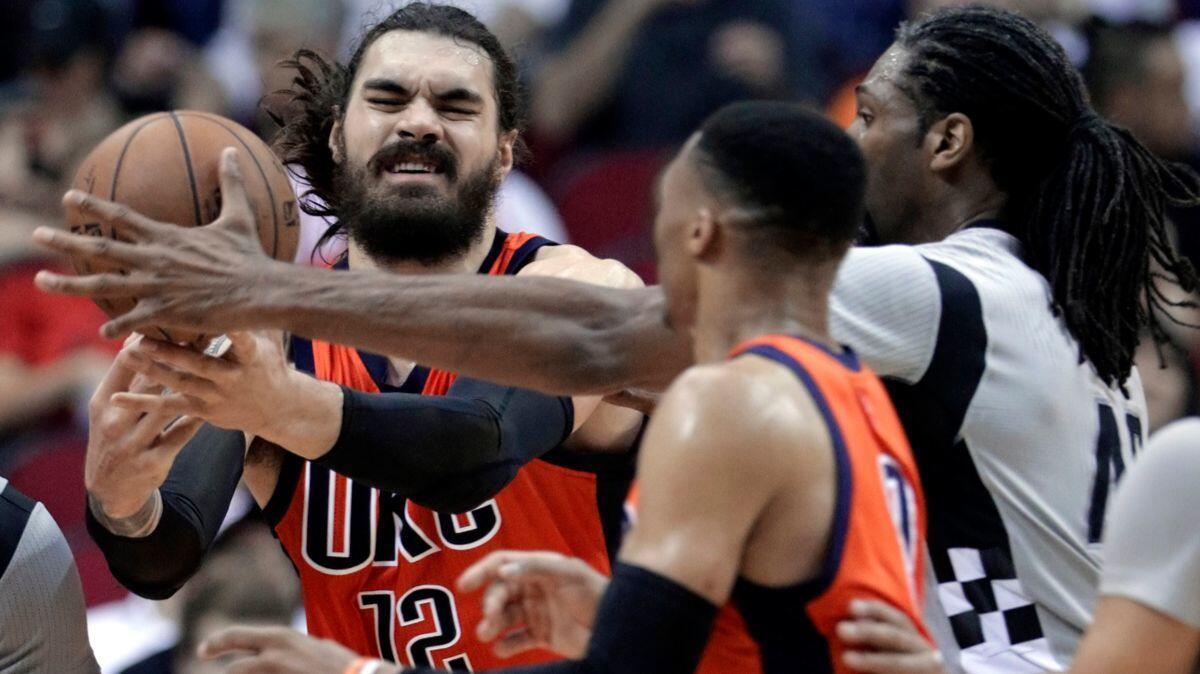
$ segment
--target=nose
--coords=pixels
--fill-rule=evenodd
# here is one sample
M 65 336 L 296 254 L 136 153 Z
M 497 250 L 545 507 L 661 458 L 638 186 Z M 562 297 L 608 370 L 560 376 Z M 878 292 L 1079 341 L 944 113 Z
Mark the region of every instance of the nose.
M 398 116 L 394 130 L 395 134 L 403 139 L 427 143 L 435 143 L 443 139 L 443 129 L 438 117 L 437 111 L 426 101 L 419 97 L 409 103 Z

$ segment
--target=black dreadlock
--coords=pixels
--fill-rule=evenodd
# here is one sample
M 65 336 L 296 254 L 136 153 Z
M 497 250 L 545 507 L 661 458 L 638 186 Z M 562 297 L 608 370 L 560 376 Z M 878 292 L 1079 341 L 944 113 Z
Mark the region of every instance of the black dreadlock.
M 1123 385 L 1130 374 L 1140 329 L 1146 325 L 1157 340 L 1165 340 L 1160 314 L 1173 318 L 1167 307 L 1186 304 L 1169 300 L 1154 281 L 1161 277 L 1191 292 L 1199 283 L 1194 268 L 1173 249 L 1164 217 L 1164 206 L 1200 206 L 1200 177 L 1183 165 L 1163 161 L 1144 148 L 1127 130 L 1106 123 L 1092 109 L 1080 76 L 1056 41 L 1036 24 L 1011 12 L 971 6 L 944 10 L 900 27 L 896 41 L 910 53 L 904 84 L 921 113 L 923 132 L 937 119 L 956 112 L 966 115 L 973 123 L 974 137 L 998 187 L 1009 195 L 1001 219 L 1023 245 L 1026 262 L 1048 280 L 1053 294 L 1052 308 L 1080 343 L 1082 353 L 1108 385 Z
M 345 112 L 356 74 L 366 51 L 380 36 L 397 30 L 430 33 L 477 46 L 485 52 L 492 62 L 495 94 L 498 104 L 498 126 L 501 133 L 522 129 L 524 125 L 524 103 L 516 66 L 495 35 L 471 14 L 453 6 L 416 2 L 403 7 L 369 28 L 360 40 L 348 64 L 344 65 L 327 59 L 312 50 L 302 49 L 281 64 L 296 71 L 291 88 L 279 91 L 285 101 L 267 112 L 281 128 L 272 145 L 285 165 L 303 167 L 303 179 L 311 188 L 301 199 L 302 208 L 311 215 L 336 217 L 339 203 L 334 184 L 335 166 L 329 144 L 330 134 L 335 121 Z M 335 233 L 336 225 L 322 237 L 322 242 Z M 518 139 L 517 156 L 521 156 L 523 148 Z

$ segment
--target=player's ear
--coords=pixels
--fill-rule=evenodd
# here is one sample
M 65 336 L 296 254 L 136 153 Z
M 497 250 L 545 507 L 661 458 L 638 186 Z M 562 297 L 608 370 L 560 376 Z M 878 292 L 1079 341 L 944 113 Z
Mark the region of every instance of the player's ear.
M 924 140 L 925 149 L 930 153 L 930 170 L 938 172 L 947 170 L 959 165 L 969 154 L 973 148 L 973 124 L 967 116 L 960 113 L 952 113 L 931 126 Z
M 333 163 L 340 165 L 343 161 L 341 140 L 343 131 L 342 118 L 340 107 L 335 106 L 333 112 L 334 119 L 327 142 L 330 150 Z
M 712 250 L 715 244 L 717 236 L 717 224 L 713 212 L 708 206 L 699 209 L 688 224 L 689 229 L 686 241 L 687 250 L 693 257 L 700 258 L 706 257 Z
M 508 174 L 514 166 L 515 162 L 515 149 L 519 135 L 519 131 L 514 129 L 500 134 L 498 147 L 499 157 L 499 170 L 502 176 Z

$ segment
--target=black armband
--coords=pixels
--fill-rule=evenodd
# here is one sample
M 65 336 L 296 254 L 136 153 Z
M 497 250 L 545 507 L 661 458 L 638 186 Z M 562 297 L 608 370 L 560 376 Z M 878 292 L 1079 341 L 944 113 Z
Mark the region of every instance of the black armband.
M 582 660 L 491 670 L 500 674 L 692 674 L 700 662 L 717 612 L 716 606 L 685 587 L 665 577 L 637 566 L 618 564 L 599 606 L 587 652 Z M 432 674 L 434 670 L 416 669 L 413 674 Z
M 364 484 L 399 494 L 439 512 L 466 512 L 493 496 L 511 481 L 521 467 L 560 445 L 573 431 L 573 404 L 571 399 L 459 377 L 445 396 L 426 396 L 403 393 L 365 393 L 344 387 L 342 428 L 334 447 L 316 462 Z
M 113 534 L 98 521 L 88 508 L 86 514 L 87 530 L 103 553 L 114 577 L 131 592 L 150 599 L 164 599 L 173 595 L 199 568 L 222 523 L 242 474 L 246 442 L 241 432 L 222 429 L 205 424 L 179 453 L 160 491 L 163 507 L 161 518 L 153 531 L 145 537 L 129 538 Z

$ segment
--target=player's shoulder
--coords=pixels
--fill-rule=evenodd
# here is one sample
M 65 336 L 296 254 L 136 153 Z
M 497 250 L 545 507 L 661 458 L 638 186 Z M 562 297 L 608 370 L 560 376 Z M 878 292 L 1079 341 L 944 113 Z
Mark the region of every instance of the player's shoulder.
M 808 440 L 821 440 L 813 429 L 821 429 L 819 409 L 809 393 L 788 369 L 781 364 L 761 358 L 741 357 L 718 363 L 693 366 L 684 372 L 668 389 L 656 410 L 656 416 L 675 417 L 685 421 L 690 433 L 700 439 L 722 444 L 732 442 L 748 451 L 792 448 Z
M 530 275 L 545 276 L 569 279 L 618 288 L 642 288 L 644 284 L 639 276 L 618 260 L 598 258 L 579 246 L 563 244 L 544 246 L 538 249 L 534 260 L 519 271 L 518 276 Z

